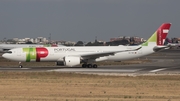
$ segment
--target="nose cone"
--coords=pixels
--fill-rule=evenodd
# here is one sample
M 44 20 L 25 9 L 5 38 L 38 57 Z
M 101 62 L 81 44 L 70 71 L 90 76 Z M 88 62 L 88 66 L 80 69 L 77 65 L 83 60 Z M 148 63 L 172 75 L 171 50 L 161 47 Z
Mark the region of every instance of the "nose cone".
M 1 56 L 4 58 L 9 59 L 10 57 L 10 55 L 6 53 L 5 53 Z
M 14 56 L 13 54 L 5 53 L 1 56 L 6 59 L 15 61 L 18 60 L 18 57 Z

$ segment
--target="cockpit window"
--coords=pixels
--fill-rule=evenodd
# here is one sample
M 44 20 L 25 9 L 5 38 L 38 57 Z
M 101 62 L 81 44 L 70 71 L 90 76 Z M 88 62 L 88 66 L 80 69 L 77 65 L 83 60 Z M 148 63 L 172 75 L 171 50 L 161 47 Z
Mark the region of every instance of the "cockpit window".
M 6 53 L 12 53 L 12 51 L 6 51 Z

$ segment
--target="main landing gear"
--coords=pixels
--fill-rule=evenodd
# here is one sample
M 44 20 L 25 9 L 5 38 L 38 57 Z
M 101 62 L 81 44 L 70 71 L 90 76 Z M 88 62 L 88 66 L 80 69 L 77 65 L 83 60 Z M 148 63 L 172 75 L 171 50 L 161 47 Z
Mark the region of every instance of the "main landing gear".
M 97 64 L 87 64 L 86 63 L 82 64 L 82 67 L 85 68 L 97 68 L 98 67 Z

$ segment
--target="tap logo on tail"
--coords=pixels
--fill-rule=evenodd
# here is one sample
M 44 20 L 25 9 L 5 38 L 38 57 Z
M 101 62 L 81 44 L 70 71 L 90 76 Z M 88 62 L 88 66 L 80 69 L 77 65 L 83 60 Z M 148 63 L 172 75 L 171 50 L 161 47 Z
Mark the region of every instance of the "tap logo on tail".
M 152 44 L 156 46 L 159 45 L 164 45 L 165 40 L 171 26 L 171 23 L 163 23 L 154 33 L 146 42 L 141 45 L 144 46 L 149 46 L 147 45 L 151 42 L 152 43 L 151 46 Z
M 164 45 L 165 40 L 169 31 L 171 24 L 170 23 L 166 23 L 161 26 L 160 27 L 157 31 L 157 45 Z

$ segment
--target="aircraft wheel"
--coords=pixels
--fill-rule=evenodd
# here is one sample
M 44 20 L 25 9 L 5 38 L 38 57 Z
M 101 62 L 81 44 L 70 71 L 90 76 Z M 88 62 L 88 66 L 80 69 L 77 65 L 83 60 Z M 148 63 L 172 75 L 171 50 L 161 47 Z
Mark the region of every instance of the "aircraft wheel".
M 23 68 L 23 66 L 21 65 L 19 65 L 19 68 Z
M 88 68 L 92 68 L 92 64 L 88 64 L 87 66 Z
M 98 66 L 95 64 L 94 63 L 93 68 L 97 68 Z
M 85 68 L 87 67 L 87 64 L 82 64 L 82 67 Z

